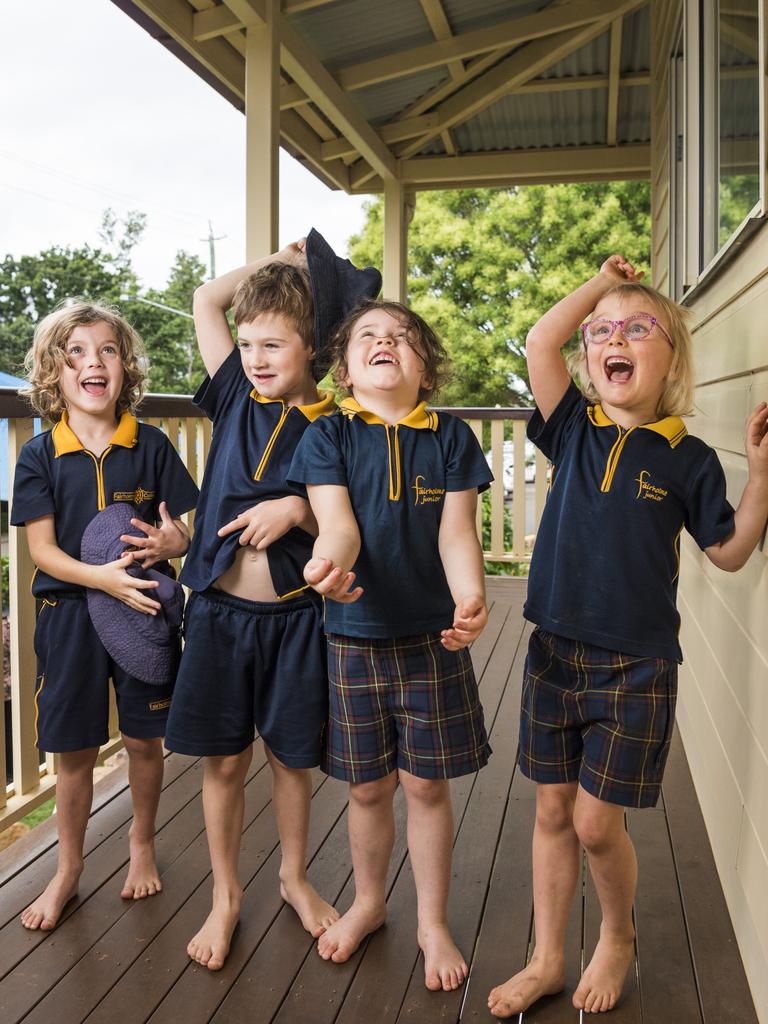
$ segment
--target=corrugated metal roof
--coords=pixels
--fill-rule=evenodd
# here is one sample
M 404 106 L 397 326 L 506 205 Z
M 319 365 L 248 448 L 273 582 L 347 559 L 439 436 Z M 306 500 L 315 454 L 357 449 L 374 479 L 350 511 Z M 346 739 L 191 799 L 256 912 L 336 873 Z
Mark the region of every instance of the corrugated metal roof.
M 547 94 L 513 95 L 503 98 L 468 122 L 452 129 L 452 136 L 458 148 L 463 152 L 488 152 L 511 149 L 545 148 L 557 146 L 592 145 L 606 142 L 607 96 L 603 90 L 572 90 Z
M 746 79 L 723 79 L 720 83 L 721 137 L 730 139 L 739 138 L 754 138 L 756 150 L 758 146 L 757 138 L 759 131 L 759 85 L 757 75 Z
M 650 89 L 646 87 L 626 87 L 619 90 L 617 137 L 618 143 L 627 143 L 646 142 L 650 141 Z
M 289 20 L 329 70 L 333 71 L 343 66 L 381 57 L 434 41 L 434 37 L 420 3 L 409 0 L 344 0 L 291 16 Z
M 622 29 L 622 44 L 621 69 L 623 73 L 648 70 L 650 66 L 651 20 L 650 7 L 645 7 L 624 18 Z
M 519 92 L 498 98 L 465 122 L 452 125 L 450 131 L 458 155 L 520 149 L 606 144 L 608 93 L 606 82 L 590 88 L 572 88 L 565 82 L 560 92 Z M 419 0 L 335 0 L 289 17 L 290 22 L 324 66 L 333 73 L 344 67 L 384 57 L 400 54 L 436 40 Z M 423 98 L 420 110 L 425 113 L 460 96 L 464 87 L 476 91 L 483 77 L 452 89 L 448 67 L 441 65 L 394 77 L 346 94 L 367 122 L 377 129 L 395 119 Z M 555 0 L 441 0 L 448 24 L 457 35 L 548 9 Z M 155 36 L 242 109 L 235 72 L 223 84 L 205 64 L 205 54 L 157 23 L 133 0 L 112 0 Z M 539 78 L 549 81 L 580 76 L 608 76 L 610 64 L 610 29 L 545 71 Z M 650 135 L 649 90 L 647 86 L 622 87 L 619 92 L 617 136 L 619 142 L 648 142 Z M 647 71 L 650 66 L 650 9 L 648 5 L 623 19 L 620 73 L 625 74 Z M 748 83 L 740 82 L 731 94 L 745 119 L 749 110 Z M 446 152 L 440 136 L 429 139 L 419 152 L 422 156 Z M 741 64 L 751 60 L 744 54 L 724 45 L 725 64 Z M 187 6 L 191 15 L 200 4 L 190 0 L 177 0 Z M 435 88 L 439 91 L 431 109 L 426 101 Z M 323 119 L 333 122 L 333 101 Z M 324 175 L 315 155 L 315 172 Z
M 414 102 L 448 79 L 448 73 L 444 67 L 437 67 L 410 76 L 392 79 L 385 82 L 356 91 L 353 95 L 355 101 L 360 107 L 367 119 L 377 122 L 389 121 Z
M 550 5 L 554 0 L 441 0 L 449 24 L 454 34 L 492 25 L 499 22 L 532 14 Z
M 610 32 L 605 32 L 572 54 L 548 68 L 540 77 L 546 79 L 582 75 L 607 74 L 609 69 L 610 55 Z

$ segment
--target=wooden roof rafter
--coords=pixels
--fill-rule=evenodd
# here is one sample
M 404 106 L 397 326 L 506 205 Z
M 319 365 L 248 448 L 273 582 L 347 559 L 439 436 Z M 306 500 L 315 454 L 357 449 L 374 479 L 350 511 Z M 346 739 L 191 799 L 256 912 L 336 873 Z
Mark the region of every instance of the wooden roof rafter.
M 451 38 L 453 34 L 441 0 L 419 0 L 422 9 L 428 21 L 433 34 L 437 40 Z M 464 62 L 460 59 L 449 61 L 446 65 L 450 76 L 454 81 L 462 79 L 464 74 Z M 456 148 L 449 128 L 440 133 L 444 147 L 448 153 L 455 154 Z
M 399 52 L 392 55 L 341 68 L 336 74 L 339 84 L 349 92 L 396 78 L 415 74 L 460 58 L 464 59 L 504 48 L 508 49 L 570 30 L 577 30 L 619 16 L 626 5 L 615 0 L 574 0 L 567 4 L 546 7 L 534 14 L 521 17 Z M 649 0 L 642 0 L 636 6 L 644 5 Z
M 607 144 L 611 146 L 616 145 L 618 130 L 618 109 L 622 39 L 623 18 L 617 18 L 611 22 L 608 95 L 608 103 L 606 137 Z
M 476 181 L 498 173 L 497 152 L 506 145 L 502 135 L 491 147 L 462 151 L 451 131 L 467 124 L 504 96 L 564 93 L 584 89 L 604 89 L 608 97 L 605 136 L 611 153 L 620 151 L 618 97 L 622 87 L 648 86 L 649 72 L 621 72 L 622 20 L 648 4 L 650 0 L 555 0 L 534 13 L 454 33 L 442 0 L 413 0 L 430 28 L 435 41 L 405 48 L 386 57 L 352 63 L 331 72 L 311 44 L 310 21 L 301 21 L 302 35 L 290 19 L 294 13 L 332 8 L 340 0 L 282 0 L 279 18 L 281 140 L 292 154 L 301 158 L 323 181 L 350 192 L 379 191 L 385 180 L 399 180 L 411 188 L 410 174 L 419 175 L 414 187 L 442 180 L 444 167 L 428 160 L 456 160 L 456 174 L 465 167 Z M 263 24 L 264 0 L 112 0 L 124 10 L 140 12 L 163 30 L 151 33 L 180 56 L 179 46 L 190 56 L 186 62 L 225 87 L 242 110 L 244 94 L 244 59 L 247 26 Z M 444 66 L 448 77 L 421 96 L 415 95 L 385 122 L 373 125 L 353 93 L 399 79 L 423 83 L 423 73 Z M 596 74 L 573 74 L 551 78 L 540 77 L 552 67 L 607 32 L 611 39 L 609 67 Z M 635 175 L 634 154 L 627 154 L 629 164 L 616 167 L 620 174 Z M 518 152 L 542 153 L 535 140 L 527 139 Z M 582 147 L 585 157 L 605 158 L 595 147 Z M 435 153 L 435 140 L 441 140 L 445 156 Z M 578 146 L 578 137 L 568 140 L 568 153 Z M 511 181 L 521 161 L 509 163 Z M 722 0 L 738 10 L 743 0 Z M 513 132 L 507 153 L 517 153 Z M 487 172 L 480 169 L 485 157 L 491 158 Z M 551 169 L 542 163 L 541 176 L 547 178 Z
M 421 136 L 395 147 L 398 159 L 405 160 L 415 155 L 444 130 L 465 122 L 492 104 L 515 87 L 526 83 L 605 32 L 616 18 L 631 13 L 644 5 L 648 0 L 611 0 L 610 4 L 601 5 L 603 17 L 584 26 L 539 38 L 517 49 L 508 57 L 476 79 L 469 85 L 448 98 L 436 108 L 438 119 L 437 125 Z M 366 167 L 356 173 L 353 166 L 352 187 L 358 189 L 372 178 L 372 168 Z

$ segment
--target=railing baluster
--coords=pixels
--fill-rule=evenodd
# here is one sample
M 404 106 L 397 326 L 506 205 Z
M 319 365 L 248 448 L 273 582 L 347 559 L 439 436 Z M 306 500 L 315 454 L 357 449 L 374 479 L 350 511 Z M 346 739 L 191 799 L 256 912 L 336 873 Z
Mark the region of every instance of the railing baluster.
M 3 682 L 2 702 L 0 700 L 0 771 L 2 771 L 2 783 L 0 787 L 0 811 L 4 808 L 7 802 L 6 783 L 6 745 L 5 741 L 6 719 L 6 704 L 4 686 Z M 10 494 L 12 475 L 10 471 L 10 465 L 12 461 L 10 457 L 10 446 L 6 435 L 6 463 L 9 471 L 7 476 L 11 479 L 6 479 L 6 493 Z M 3 585 L 2 577 L 0 574 L 0 615 L 4 616 L 5 602 L 6 597 Z M 4 657 L 1 663 L 4 670 Z M 4 646 L 4 637 L 0 638 Z
M 30 584 L 34 569 L 27 542 L 26 529 L 9 527 L 10 648 L 13 742 L 14 754 L 13 783 L 15 796 L 28 793 L 40 785 L 40 756 L 36 746 L 36 708 L 35 704 L 36 662 L 33 643 L 35 624 L 35 600 L 31 593 Z M 9 509 L 12 503 L 13 473 L 23 444 L 33 436 L 33 421 L 30 417 L 8 420 L 10 486 L 9 491 Z
M 483 532 L 483 505 L 482 496 L 478 497 L 476 516 L 476 527 L 479 540 L 482 546 Z M 483 448 L 483 425 L 482 420 L 473 420 L 467 421 L 481 448 Z
M 526 555 L 525 542 L 526 498 L 525 465 L 525 453 L 526 425 L 523 420 L 513 420 L 513 497 L 512 520 L 513 535 L 512 542 L 512 554 L 519 559 L 524 559 Z
M 548 488 L 548 462 L 546 458 L 540 450 L 536 447 L 535 456 L 535 511 L 534 534 L 538 532 L 539 525 L 546 500 Z
M 212 422 L 205 416 L 201 416 L 197 421 L 197 442 L 199 458 L 197 466 L 196 482 L 199 488 L 201 486 L 204 473 L 204 469 L 211 443 L 212 437 Z
M 181 428 L 179 454 L 192 478 L 197 482 L 198 474 L 198 450 L 196 421 L 189 416 L 180 421 Z M 181 516 L 191 533 L 194 525 L 194 509 Z
M 504 483 L 503 460 L 504 421 L 500 419 L 494 419 L 491 424 L 491 437 L 492 471 L 494 475 L 494 480 L 491 486 L 491 558 L 503 558 L 505 553 L 504 538 Z

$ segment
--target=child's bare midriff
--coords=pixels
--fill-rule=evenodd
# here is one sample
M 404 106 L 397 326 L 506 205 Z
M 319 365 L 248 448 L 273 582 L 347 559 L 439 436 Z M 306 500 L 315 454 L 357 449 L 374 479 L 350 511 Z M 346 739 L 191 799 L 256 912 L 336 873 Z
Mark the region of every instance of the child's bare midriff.
M 213 586 L 239 598 L 260 602 L 273 602 L 279 600 L 273 585 L 266 552 L 249 546 L 237 551 L 234 561 L 228 570 L 215 581 Z

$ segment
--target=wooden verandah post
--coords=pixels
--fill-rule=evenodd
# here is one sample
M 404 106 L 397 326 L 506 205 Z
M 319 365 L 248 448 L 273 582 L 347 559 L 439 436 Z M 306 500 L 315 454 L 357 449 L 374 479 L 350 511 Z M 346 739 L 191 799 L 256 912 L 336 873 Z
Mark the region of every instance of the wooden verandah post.
M 246 27 L 245 80 L 246 115 L 246 258 L 249 262 L 276 251 L 278 247 L 279 211 L 280 79 L 279 20 L 279 0 L 264 0 L 264 20 L 255 17 Z

